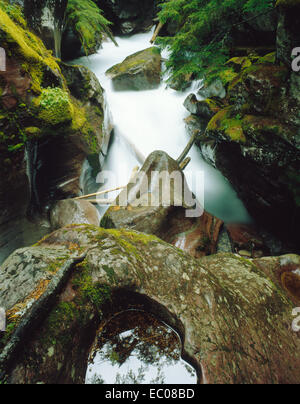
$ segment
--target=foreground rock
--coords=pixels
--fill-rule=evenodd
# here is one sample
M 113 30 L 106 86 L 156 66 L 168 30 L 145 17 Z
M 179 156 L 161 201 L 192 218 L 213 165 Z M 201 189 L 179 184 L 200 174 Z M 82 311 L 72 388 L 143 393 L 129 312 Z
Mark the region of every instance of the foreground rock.
M 115 91 L 131 91 L 129 90 L 140 91 L 154 89 L 159 86 L 161 78 L 161 57 L 159 49 L 155 47 L 152 47 L 136 53 L 128 57 L 121 63 L 109 69 L 106 73 L 112 80 Z
M 251 260 L 242 259 L 230 254 L 219 254 L 197 260 L 154 237 L 131 231 L 104 230 L 91 226 L 82 225 L 64 228 L 54 233 L 34 247 L 17 251 L 5 262 L 0 273 L 0 306 L 4 306 L 8 315 L 8 332 L 1 338 L 2 350 L 0 358 L 2 383 L 84 383 L 88 355 L 99 328 L 116 313 L 131 308 L 143 309 L 170 325 L 178 331 L 184 342 L 184 357 L 200 371 L 200 382 L 205 383 L 298 383 L 300 371 L 300 340 L 291 327 L 293 319 L 292 309 L 300 297 L 294 278 L 300 279 L 294 270 L 300 266 L 300 256 L 289 256 Z

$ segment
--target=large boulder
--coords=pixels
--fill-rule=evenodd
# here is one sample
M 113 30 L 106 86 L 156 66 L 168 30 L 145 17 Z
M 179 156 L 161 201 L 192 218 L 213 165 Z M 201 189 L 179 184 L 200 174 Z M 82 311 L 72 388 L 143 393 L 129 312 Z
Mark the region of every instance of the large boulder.
M 126 229 L 133 229 L 151 235 L 155 235 L 163 240 L 176 246 L 197 258 L 206 255 L 216 253 L 220 234 L 223 224 L 221 220 L 205 212 L 189 189 L 183 172 L 178 163 L 164 152 L 157 151 L 150 154 L 140 171 L 133 177 L 131 181 L 115 200 L 103 217 L 100 225 L 105 228 Z
M 105 74 L 112 79 L 113 84 L 115 91 L 128 91 L 132 90 L 139 91 L 154 89 L 159 86 L 161 78 L 161 63 L 162 61 L 159 49 L 155 47 L 152 47 L 136 53 L 128 57 L 121 63 L 110 68 Z
M 99 329 L 117 313 L 130 309 L 144 310 L 169 325 L 179 333 L 183 343 L 183 356 L 199 370 L 199 382 L 207 383 L 298 383 L 300 368 L 300 341 L 296 332 L 292 328 L 293 318 L 292 310 L 299 300 L 299 290 L 296 286 L 299 279 L 296 269 L 300 266 L 300 256 L 287 255 L 283 257 L 248 260 L 229 254 L 214 255 L 197 260 L 155 237 L 132 231 L 118 230 L 105 230 L 91 226 L 82 225 L 64 228 L 52 234 L 34 247 L 16 251 L 3 265 L 0 274 L 0 303 L 7 311 L 7 333 L 1 336 L 2 351 L 0 357 L 1 383 L 49 384 L 54 383 L 84 383 L 90 349 Z
M 115 200 L 102 219 L 100 225 L 108 229 L 123 229 L 136 230 L 150 235 L 154 235 L 197 258 L 221 252 L 235 252 L 240 254 L 245 253 L 250 257 L 255 257 L 270 253 L 257 233 L 257 229 L 250 226 L 237 226 L 226 224 L 216 217 L 203 210 L 201 206 L 189 189 L 183 172 L 179 164 L 164 152 L 157 151 L 150 154 L 140 171 L 133 177 L 128 185 Z M 154 171 L 161 176 L 153 176 Z M 172 182 L 177 176 L 177 182 Z

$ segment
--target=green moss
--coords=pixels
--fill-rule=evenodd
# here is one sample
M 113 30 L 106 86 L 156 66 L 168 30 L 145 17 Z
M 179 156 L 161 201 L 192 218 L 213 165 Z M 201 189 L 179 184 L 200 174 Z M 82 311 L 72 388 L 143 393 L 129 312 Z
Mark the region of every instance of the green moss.
M 0 352 L 1 352 L 9 341 L 16 329 L 20 321 L 20 320 L 16 318 L 12 319 L 8 318 L 7 321 L 6 327 L 6 331 L 2 333 L 1 331 L 0 334 Z
M 111 287 L 107 285 L 104 285 L 98 282 L 94 283 L 90 273 L 90 269 L 85 261 L 77 266 L 77 270 L 79 271 L 76 275 L 73 280 L 73 285 L 77 292 L 77 300 L 80 305 L 89 303 L 93 305 L 101 316 L 102 313 L 102 307 L 104 303 L 111 299 Z
M 242 57 L 234 57 L 230 59 L 230 60 L 226 62 L 226 65 L 231 66 L 234 70 L 236 72 L 240 72 L 242 69 L 250 67 L 252 64 L 252 59 L 249 57 L 244 56 Z
M 66 257 L 62 257 L 58 258 L 50 263 L 45 270 L 47 272 L 55 273 L 59 271 L 68 259 L 67 255 Z
M 220 72 L 220 78 L 224 86 L 225 87 L 226 87 L 237 77 L 237 73 L 231 68 L 232 69 L 227 69 Z
M 0 8 L 0 37 L 2 46 L 6 49 L 7 55 L 19 59 L 24 70 L 29 73 L 29 74 L 32 79 L 32 90 L 37 93 L 41 93 L 41 83 L 45 72 L 50 68 L 53 72 L 60 73 L 60 69 L 56 61 L 51 52 L 47 50 L 41 40 L 21 24 L 15 23 L 17 22 L 10 18 L 8 14 Z
M 51 51 L 47 50 L 41 40 L 31 32 L 16 11 L 9 13 L 7 7 L 0 6 L 0 43 L 5 49 L 8 57 L 13 59 L 20 67 L 23 76 L 27 76 L 31 86 L 24 98 L 16 95 L 17 107 L 8 111 L 0 107 L 0 152 L 3 157 L 3 161 L 9 157 L 9 152 L 19 157 L 27 140 L 33 138 L 47 137 L 55 135 L 78 135 L 87 153 L 99 154 L 101 141 L 100 137 L 103 120 L 103 112 L 88 103 L 86 98 L 83 103 L 71 96 L 65 79 L 62 74 L 59 66 Z M 0 82 L 0 89 L 4 88 L 6 81 L 1 77 Z M 55 82 L 56 87 L 47 87 Z M 87 81 L 84 87 L 89 86 Z
M 40 136 L 42 131 L 41 130 L 40 128 L 34 127 L 29 127 L 25 128 L 25 130 L 26 135 L 29 139 L 31 138 L 35 138 Z
M 43 89 L 39 98 L 35 102 L 39 109 L 38 117 L 46 123 L 46 124 L 54 126 L 72 121 L 73 115 L 73 107 L 69 97 L 68 93 L 60 88 L 49 88 Z
M 144 65 L 144 64 L 153 59 L 153 55 L 155 55 L 159 56 L 160 54 L 156 47 L 153 47 L 146 49 L 135 53 L 135 54 L 129 56 L 121 63 L 114 66 L 107 71 L 107 75 L 116 75 L 124 73 L 136 67 Z
M 27 24 L 25 20 L 20 6 L 16 5 L 10 4 L 5 0 L 0 3 L 0 8 L 9 15 L 9 16 L 14 22 L 18 24 L 24 28 L 26 28 Z
M 276 6 L 287 7 L 300 7 L 300 0 L 277 0 L 276 5 Z
M 273 52 L 259 58 L 256 63 L 259 64 L 275 64 L 276 60 L 276 54 L 277 53 Z
M 211 120 L 208 124 L 207 129 L 209 131 L 215 132 L 214 131 L 223 133 L 226 137 L 233 141 L 245 143 L 246 139 L 242 126 L 242 120 L 240 116 L 232 116 L 232 109 L 229 107 L 218 112 Z
M 79 315 L 79 311 L 77 307 L 74 302 L 60 302 L 51 312 L 46 321 L 42 338 L 44 344 L 49 345 L 53 345 L 60 344 L 65 345 L 70 343 L 72 339 L 72 334 L 70 333 L 70 329 L 72 324 L 76 319 Z

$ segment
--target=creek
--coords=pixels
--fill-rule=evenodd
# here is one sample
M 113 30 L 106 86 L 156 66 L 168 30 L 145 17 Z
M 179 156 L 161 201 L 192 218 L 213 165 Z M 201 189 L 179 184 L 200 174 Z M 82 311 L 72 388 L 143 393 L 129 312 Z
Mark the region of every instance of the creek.
M 152 32 L 126 37 L 116 38 L 119 48 L 111 42 L 105 42 L 97 54 L 79 59 L 73 62 L 85 65 L 95 73 L 106 93 L 106 97 L 114 124 L 114 136 L 106 159 L 103 166 L 103 170 L 113 172 L 116 178 L 113 182 L 107 182 L 102 187 L 98 185 L 97 190 L 108 189 L 128 183 L 133 169 L 137 166 L 141 167 L 144 159 L 152 152 L 156 150 L 162 150 L 168 153 L 172 158 L 177 159 L 189 141 L 189 136 L 186 129 L 184 119 L 190 115 L 183 105 L 185 98 L 192 91 L 180 92 L 167 88 L 163 80 L 158 89 L 146 91 L 114 91 L 111 80 L 104 73 L 114 65 L 121 62 L 129 55 L 149 47 Z M 188 184 L 206 210 L 227 223 L 249 223 L 251 220 L 245 207 L 228 181 L 220 172 L 204 161 L 198 148 L 194 145 L 189 154 L 191 161 L 185 171 Z M 88 166 L 85 166 L 83 177 L 83 187 L 85 192 L 94 191 L 89 174 Z M 106 208 L 102 207 L 100 213 L 104 214 Z M 109 198 L 116 196 L 116 194 L 110 194 Z M 162 54 L 165 59 L 167 54 Z

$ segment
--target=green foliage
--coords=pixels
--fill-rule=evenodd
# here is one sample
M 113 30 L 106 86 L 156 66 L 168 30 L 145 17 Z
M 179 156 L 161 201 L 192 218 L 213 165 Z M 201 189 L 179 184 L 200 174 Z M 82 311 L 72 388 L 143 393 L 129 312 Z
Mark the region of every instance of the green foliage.
M 166 48 L 170 50 L 170 56 L 167 62 L 167 69 L 171 74 L 170 81 L 177 81 L 191 75 L 195 78 L 203 78 L 205 73 L 209 70 L 210 77 L 224 65 L 229 56 L 230 37 L 230 33 L 233 26 L 239 24 L 256 15 L 266 12 L 274 5 L 274 0 L 164 0 L 159 6 L 161 10 L 158 15 L 161 22 L 166 23 L 171 23 L 176 26 L 176 34 L 172 37 L 160 37 L 157 41 L 162 48 Z
M 106 36 L 109 37 L 117 46 L 109 27 L 111 24 L 102 14 L 102 12 L 92 0 L 69 0 L 68 3 L 66 19 L 67 25 L 71 26 L 74 31 L 78 33 L 80 39 L 86 54 L 89 54 L 96 51 L 101 40 Z

